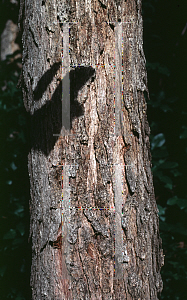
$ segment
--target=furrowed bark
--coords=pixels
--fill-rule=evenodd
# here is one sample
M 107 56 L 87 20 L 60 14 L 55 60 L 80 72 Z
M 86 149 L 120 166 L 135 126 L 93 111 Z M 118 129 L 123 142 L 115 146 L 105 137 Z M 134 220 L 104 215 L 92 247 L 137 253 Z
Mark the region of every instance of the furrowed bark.
M 20 22 L 23 29 L 23 91 L 24 103 L 30 119 L 31 145 L 28 161 L 31 189 L 30 213 L 31 211 L 30 232 L 32 239 L 32 258 L 31 277 L 32 299 L 125 299 L 132 300 L 136 299 L 153 300 L 158 299 L 158 294 L 162 289 L 160 270 L 163 263 L 157 206 L 155 200 L 151 168 L 151 159 L 149 139 L 150 131 L 146 114 L 147 105 L 143 94 L 148 91 L 143 46 L 143 25 L 141 13 L 141 1 L 44 1 L 34 0 L 21 2 L 20 15 Z M 63 76 L 70 76 L 70 130 L 65 131 L 66 135 L 62 134 L 62 68 L 61 61 L 63 22 L 70 22 L 69 42 L 71 71 Z M 64 224 L 62 237 L 62 172 L 63 170 L 64 199 L 70 199 L 69 223 Z M 117 100 L 117 91 L 122 77 L 123 99 L 114 107 L 114 95 Z M 120 277 L 114 272 L 114 261 L 121 250 L 121 261 L 119 265 Z M 122 65 L 118 54 L 122 42 Z M 120 241 L 120 249 L 115 249 L 118 237 Z M 123 40 L 117 40 L 122 31 Z

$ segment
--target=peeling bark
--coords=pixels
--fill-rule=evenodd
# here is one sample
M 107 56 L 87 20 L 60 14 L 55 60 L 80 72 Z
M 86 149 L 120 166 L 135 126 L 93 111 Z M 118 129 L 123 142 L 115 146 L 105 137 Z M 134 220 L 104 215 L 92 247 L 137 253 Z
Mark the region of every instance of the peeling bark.
M 32 258 L 31 277 L 32 299 L 98 299 L 156 300 L 162 288 L 160 269 L 163 263 L 163 257 L 159 232 L 159 224 L 151 171 L 151 158 L 149 140 L 150 129 L 147 120 L 144 92 L 148 92 L 143 46 L 141 6 L 141 0 L 125 1 L 82 1 L 47 1 L 20 1 L 20 25 L 23 29 L 23 88 L 24 104 L 30 118 L 31 131 L 31 148 L 28 157 L 28 165 L 31 187 L 30 214 L 31 212 L 30 233 L 32 240 Z M 61 52 L 63 27 L 61 22 L 70 22 L 70 62 L 72 66 L 70 74 L 71 104 L 70 133 L 62 134 L 61 103 L 62 87 Z M 117 81 L 115 74 L 115 64 L 114 51 L 116 43 L 116 30 L 120 23 L 122 27 L 123 37 L 123 59 L 122 63 L 123 79 L 123 98 L 120 111 L 120 135 L 114 133 L 114 98 Z M 114 272 L 115 246 L 115 223 L 117 219 L 114 212 L 114 205 L 122 226 L 120 233 L 122 246 L 122 261 L 120 265 L 122 276 L 116 277 Z M 70 198 L 70 223 L 64 225 L 62 234 L 61 172 L 63 171 L 64 198 Z M 120 203 L 114 198 L 122 191 Z

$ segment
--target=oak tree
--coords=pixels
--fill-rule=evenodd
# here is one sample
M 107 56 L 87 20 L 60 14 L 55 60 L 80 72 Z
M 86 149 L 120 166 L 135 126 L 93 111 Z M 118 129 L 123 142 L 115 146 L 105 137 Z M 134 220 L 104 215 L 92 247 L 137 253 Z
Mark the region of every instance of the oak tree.
M 147 79 L 143 46 L 143 24 L 141 12 L 141 0 L 112 1 L 108 0 L 73 1 L 61 0 L 34 0 L 30 1 L 20 0 L 20 27 L 22 31 L 23 54 L 22 84 L 24 103 L 30 123 L 30 151 L 28 155 L 28 167 L 30 179 L 30 235 L 32 242 L 32 256 L 31 277 L 32 299 L 118 299 L 153 299 L 157 299 L 162 287 L 160 272 L 163 261 L 159 228 L 158 212 L 154 194 L 149 137 L 150 131 L 146 115 L 147 105 L 145 99 L 145 92 L 148 96 Z

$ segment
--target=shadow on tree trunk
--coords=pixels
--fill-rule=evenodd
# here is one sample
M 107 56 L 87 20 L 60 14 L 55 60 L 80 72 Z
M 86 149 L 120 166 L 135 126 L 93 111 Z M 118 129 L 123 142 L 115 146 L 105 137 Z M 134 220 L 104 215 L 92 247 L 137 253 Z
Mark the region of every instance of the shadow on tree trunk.
M 46 102 L 41 108 L 35 111 L 33 115 L 30 116 L 30 124 L 33 129 L 31 134 L 32 146 L 34 149 L 41 150 L 47 156 L 53 148 L 60 134 L 62 127 L 62 82 L 61 80 L 52 96 L 51 100 Z M 90 78 L 94 79 L 95 70 L 91 67 L 80 66 L 70 71 L 69 75 L 70 83 L 70 130 L 72 127 L 72 122 L 74 118 L 84 115 L 83 105 L 78 102 L 77 99 L 78 93 Z M 51 69 L 46 72 L 39 81 L 34 91 L 34 101 L 39 101 L 46 90 L 48 85 L 50 84 L 59 68 L 60 68 L 61 62 L 54 64 Z M 66 76 L 69 76 L 66 74 L 63 80 L 67 79 Z M 34 133 L 37 132 L 37 135 Z

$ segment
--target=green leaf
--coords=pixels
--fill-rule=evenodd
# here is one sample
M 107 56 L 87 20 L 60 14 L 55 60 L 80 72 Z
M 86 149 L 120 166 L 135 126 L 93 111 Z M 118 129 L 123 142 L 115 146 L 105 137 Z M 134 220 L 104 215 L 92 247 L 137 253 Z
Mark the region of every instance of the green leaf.
M 5 272 L 7 268 L 7 266 L 5 264 L 4 266 L 0 266 L 0 276 L 3 277 Z
M 181 174 L 178 170 L 174 169 L 169 171 L 174 175 L 174 177 L 182 176 L 182 172 Z
M 165 213 L 166 207 L 163 207 L 159 205 L 157 205 L 158 209 L 159 209 L 159 213 L 157 214 L 161 215 L 165 215 Z
M 14 169 L 14 172 L 17 168 L 14 162 L 13 161 L 10 165 L 13 171 Z
M 24 213 L 24 209 L 23 205 L 18 204 L 17 206 L 19 207 L 14 211 L 14 214 L 18 216 L 22 216 L 23 211 Z
M 18 224 L 17 224 L 16 228 L 18 229 L 22 237 L 24 235 L 25 231 L 25 225 L 21 222 Z
M 152 150 L 157 147 L 161 147 L 165 142 L 165 138 L 163 133 L 160 133 L 155 136 L 154 137 L 151 142 L 151 148 Z
M 10 185 L 12 184 L 12 180 L 10 180 L 6 181 L 7 184 Z
M 169 189 L 172 190 L 173 189 L 173 185 L 169 183 L 168 182 L 165 186 L 164 184 L 164 187 Z
M 159 210 L 159 213 L 158 213 L 160 220 L 162 220 L 164 222 L 166 218 L 165 219 L 165 215 L 164 217 L 165 213 L 166 207 L 163 207 L 159 205 L 157 205 Z
M 164 182 L 164 183 L 172 185 L 172 181 L 170 177 L 166 176 L 161 176 L 159 177 L 160 181 Z
M 16 231 L 14 229 L 11 229 L 4 235 L 3 239 L 14 239 L 16 236 Z
M 179 198 L 176 196 L 173 197 L 167 200 L 167 204 L 170 205 L 178 205 L 180 209 L 182 209 L 187 208 L 187 199 L 183 199 Z
M 184 129 L 180 136 L 180 139 L 186 139 L 187 137 L 187 127 L 186 126 L 182 126 L 183 130 Z
M 173 197 L 167 200 L 167 204 L 170 205 L 175 205 L 177 203 L 178 199 L 178 197 L 176 196 Z

